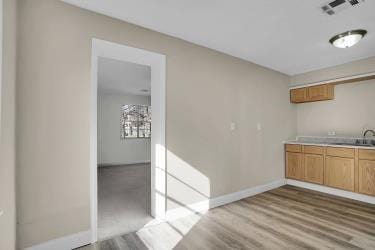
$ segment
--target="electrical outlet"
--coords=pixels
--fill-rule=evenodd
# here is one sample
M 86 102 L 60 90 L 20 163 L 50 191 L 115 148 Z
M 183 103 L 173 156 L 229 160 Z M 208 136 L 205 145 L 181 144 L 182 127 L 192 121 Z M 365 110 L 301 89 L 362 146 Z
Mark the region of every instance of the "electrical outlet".
M 335 136 L 336 134 L 336 132 L 334 131 L 330 131 L 329 133 L 328 131 L 328 136 Z

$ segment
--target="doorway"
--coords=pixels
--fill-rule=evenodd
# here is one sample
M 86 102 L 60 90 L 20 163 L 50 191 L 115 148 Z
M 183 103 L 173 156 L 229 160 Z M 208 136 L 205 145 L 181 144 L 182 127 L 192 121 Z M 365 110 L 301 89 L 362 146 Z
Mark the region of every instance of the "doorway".
M 164 219 L 166 202 L 165 191 L 166 187 L 165 162 L 165 56 L 155 53 L 93 38 L 92 45 L 92 54 L 91 85 L 92 91 L 90 145 L 90 172 L 91 220 L 92 242 L 137 229 L 150 220 L 151 216 L 156 219 Z M 99 83 L 102 65 L 110 66 L 114 67 L 126 65 L 129 71 L 149 72 L 149 86 L 139 86 L 135 89 L 127 88 L 128 102 L 121 97 L 121 91 L 114 86 L 107 88 L 103 88 L 104 83 Z M 114 97 L 106 98 L 98 97 L 98 93 L 105 95 L 116 95 L 123 99 L 116 101 L 119 107 L 118 114 L 118 136 L 120 144 L 106 145 L 107 149 L 112 147 L 114 154 L 103 152 L 103 148 L 98 148 L 98 140 L 102 140 L 98 134 L 98 126 L 104 126 L 99 120 L 109 120 L 98 115 L 98 103 L 111 105 L 115 102 Z M 143 155 L 128 151 L 118 152 L 127 142 L 134 145 L 139 144 L 148 144 L 150 150 Z M 99 191 L 99 200 L 111 200 L 110 190 L 120 192 L 125 191 L 128 196 L 121 201 L 104 206 L 98 203 L 98 191 Z M 132 125 L 126 117 L 130 114 L 141 114 L 144 119 L 152 111 L 152 120 L 149 125 L 146 119 L 136 125 Z M 102 231 L 98 229 L 98 221 L 114 225 L 112 229 Z M 138 185 L 145 185 L 132 193 L 128 190 L 134 190 L 132 183 Z M 98 218 L 98 204 L 104 211 Z M 131 209 L 124 213 L 118 212 L 121 208 Z M 110 214 L 118 216 L 110 218 L 105 216 Z M 104 165 L 105 168 L 98 168 L 98 164 Z M 98 190 L 99 184 L 105 190 Z M 112 193 L 112 198 L 116 200 L 116 195 Z M 144 196 L 149 196 L 143 199 L 135 199 Z M 142 209 L 137 209 L 137 206 L 142 206 Z M 98 183 L 98 178 L 103 177 Z M 149 153 L 149 158 L 145 157 Z

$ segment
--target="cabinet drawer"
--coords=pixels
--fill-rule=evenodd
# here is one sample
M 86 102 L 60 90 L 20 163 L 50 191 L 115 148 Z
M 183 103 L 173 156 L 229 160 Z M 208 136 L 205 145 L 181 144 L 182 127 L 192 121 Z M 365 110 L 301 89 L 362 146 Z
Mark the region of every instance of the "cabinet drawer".
M 368 150 L 360 149 L 359 152 L 359 159 L 370 160 L 375 160 L 375 150 Z
M 355 156 L 355 149 L 349 148 L 331 147 L 327 147 L 326 150 L 326 154 L 329 156 L 333 156 L 349 158 L 354 158 Z
M 359 192 L 365 194 L 371 195 L 375 196 L 375 161 L 361 160 L 359 162 Z
M 302 152 L 302 145 L 296 144 L 286 144 L 285 146 L 285 150 L 288 152 L 294 152 L 298 153 Z
M 323 147 L 317 146 L 304 146 L 304 153 L 308 154 L 312 154 L 323 155 L 324 149 Z

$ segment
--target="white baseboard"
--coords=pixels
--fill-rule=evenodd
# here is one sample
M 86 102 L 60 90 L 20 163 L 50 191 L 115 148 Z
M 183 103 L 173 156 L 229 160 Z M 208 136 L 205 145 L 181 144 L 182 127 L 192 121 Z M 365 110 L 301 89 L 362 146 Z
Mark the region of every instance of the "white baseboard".
M 125 162 L 120 162 L 104 163 L 100 163 L 99 162 L 98 167 L 108 167 L 113 166 L 128 165 L 145 164 L 149 164 L 151 163 L 150 160 L 139 160 L 141 161 Z
M 337 189 L 319 185 L 295 180 L 287 179 L 286 184 L 299 187 L 308 189 L 320 192 L 338 196 L 351 199 L 368 203 L 373 204 L 375 204 L 375 197 L 365 195 L 351 192 Z
M 86 231 L 85 231 L 55 239 L 49 241 L 44 243 L 27 248 L 24 249 L 26 250 L 68 250 L 80 247 L 91 243 L 92 235 L 90 230 Z
M 190 215 L 196 213 L 202 213 L 210 209 L 240 200 L 261 193 L 277 188 L 281 186 L 285 185 L 285 179 L 279 179 L 281 180 L 274 181 L 270 183 L 243 190 L 233 193 L 214 198 L 205 200 L 200 202 L 169 210 L 166 213 L 166 220 L 170 221 Z

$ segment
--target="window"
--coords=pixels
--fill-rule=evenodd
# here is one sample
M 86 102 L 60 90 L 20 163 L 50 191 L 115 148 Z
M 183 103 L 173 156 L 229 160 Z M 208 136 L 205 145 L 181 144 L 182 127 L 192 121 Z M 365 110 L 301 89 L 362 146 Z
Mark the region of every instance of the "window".
M 151 138 L 151 107 L 143 105 L 123 105 L 121 108 L 121 139 L 134 138 Z

